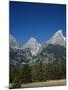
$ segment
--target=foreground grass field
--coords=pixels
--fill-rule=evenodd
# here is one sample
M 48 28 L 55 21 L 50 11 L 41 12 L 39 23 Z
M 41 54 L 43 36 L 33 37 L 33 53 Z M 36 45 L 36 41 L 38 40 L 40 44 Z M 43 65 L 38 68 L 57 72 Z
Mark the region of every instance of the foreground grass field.
M 66 80 L 50 80 L 46 82 L 38 82 L 26 84 L 22 84 L 22 88 L 26 88 L 35 87 L 42 87 L 55 86 L 61 86 L 66 85 Z
M 42 87 L 55 86 L 62 86 L 66 85 L 66 80 L 48 80 L 50 81 L 42 82 L 38 82 L 26 84 L 22 84 L 21 87 L 22 88 L 27 88 L 38 87 Z M 10 87 L 12 86 L 11 84 Z

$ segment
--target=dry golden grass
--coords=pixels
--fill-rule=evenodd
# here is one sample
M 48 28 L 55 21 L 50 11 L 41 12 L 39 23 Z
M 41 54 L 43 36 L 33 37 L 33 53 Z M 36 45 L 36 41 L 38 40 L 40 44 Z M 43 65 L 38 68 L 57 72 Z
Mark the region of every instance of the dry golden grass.
M 32 83 L 24 84 L 21 85 L 21 88 L 28 88 L 39 87 L 43 87 L 56 86 L 62 86 L 66 85 L 66 80 L 65 79 L 63 80 L 49 80 L 45 82 L 36 82 Z M 9 88 L 12 88 L 12 84 L 11 85 L 10 83 Z
M 22 88 L 28 88 L 37 87 L 41 87 L 54 86 L 62 86 L 66 85 L 66 80 L 48 80 L 50 81 L 42 82 L 38 82 L 26 84 L 22 84 Z

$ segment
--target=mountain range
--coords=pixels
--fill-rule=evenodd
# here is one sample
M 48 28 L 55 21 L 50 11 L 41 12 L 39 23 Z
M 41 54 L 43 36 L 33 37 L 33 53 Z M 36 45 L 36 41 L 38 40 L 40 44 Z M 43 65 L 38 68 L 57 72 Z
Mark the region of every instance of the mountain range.
M 66 56 L 65 58 L 66 53 L 65 55 L 66 43 L 66 39 L 63 35 L 62 30 L 58 30 L 50 39 L 46 41 L 42 44 L 38 43 L 36 39 L 33 37 L 30 38 L 24 45 L 20 45 L 15 38 L 11 35 L 9 36 L 10 48 L 10 63 L 14 64 L 21 63 L 22 64 L 27 63 L 32 64 L 37 63 L 41 61 L 44 63 L 65 63 L 65 60 Z

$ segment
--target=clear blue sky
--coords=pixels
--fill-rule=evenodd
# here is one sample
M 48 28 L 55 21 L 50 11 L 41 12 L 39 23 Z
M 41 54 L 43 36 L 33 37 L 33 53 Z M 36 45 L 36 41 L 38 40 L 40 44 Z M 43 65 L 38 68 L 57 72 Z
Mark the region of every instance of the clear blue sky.
M 39 43 L 40 42 L 44 42 L 50 38 L 57 30 L 62 29 L 64 36 L 66 32 L 66 7 L 65 5 L 53 4 L 45 4 L 35 3 L 19 2 L 10 1 L 10 10 L 9 8 L 10 12 L 10 34 L 14 36 L 18 41 L 18 42 L 23 43 L 27 42 L 30 37 L 33 37 L 37 39 Z

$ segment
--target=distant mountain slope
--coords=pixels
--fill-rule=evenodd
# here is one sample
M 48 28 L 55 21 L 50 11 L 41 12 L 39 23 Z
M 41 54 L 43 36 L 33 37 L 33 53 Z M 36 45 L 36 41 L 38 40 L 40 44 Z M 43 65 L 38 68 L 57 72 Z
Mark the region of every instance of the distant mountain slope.
M 27 64 L 25 63 L 31 64 L 32 62 L 32 58 L 31 53 L 29 49 L 22 49 L 18 48 L 20 49 L 16 48 L 10 48 L 10 64 L 15 64 L 13 65 L 20 64 Z
M 41 43 L 40 45 L 35 38 L 31 37 L 28 41 L 23 47 L 24 48 L 29 48 L 32 54 L 32 55 L 36 55 L 39 51 L 41 47 Z
M 63 35 L 62 30 L 57 31 L 48 41 L 46 41 L 47 44 L 51 44 L 58 45 L 65 46 L 66 42 L 66 40 L 64 36 Z
M 16 38 L 11 35 L 9 35 L 9 39 L 10 47 L 13 48 L 18 48 L 19 47 L 19 43 L 17 42 Z
M 65 65 L 66 61 L 66 50 L 64 46 L 56 45 L 49 44 L 48 46 L 43 48 L 42 52 L 36 57 L 35 56 L 36 63 L 40 62 L 41 61 L 44 63 L 55 63 L 60 64 L 64 63 Z

